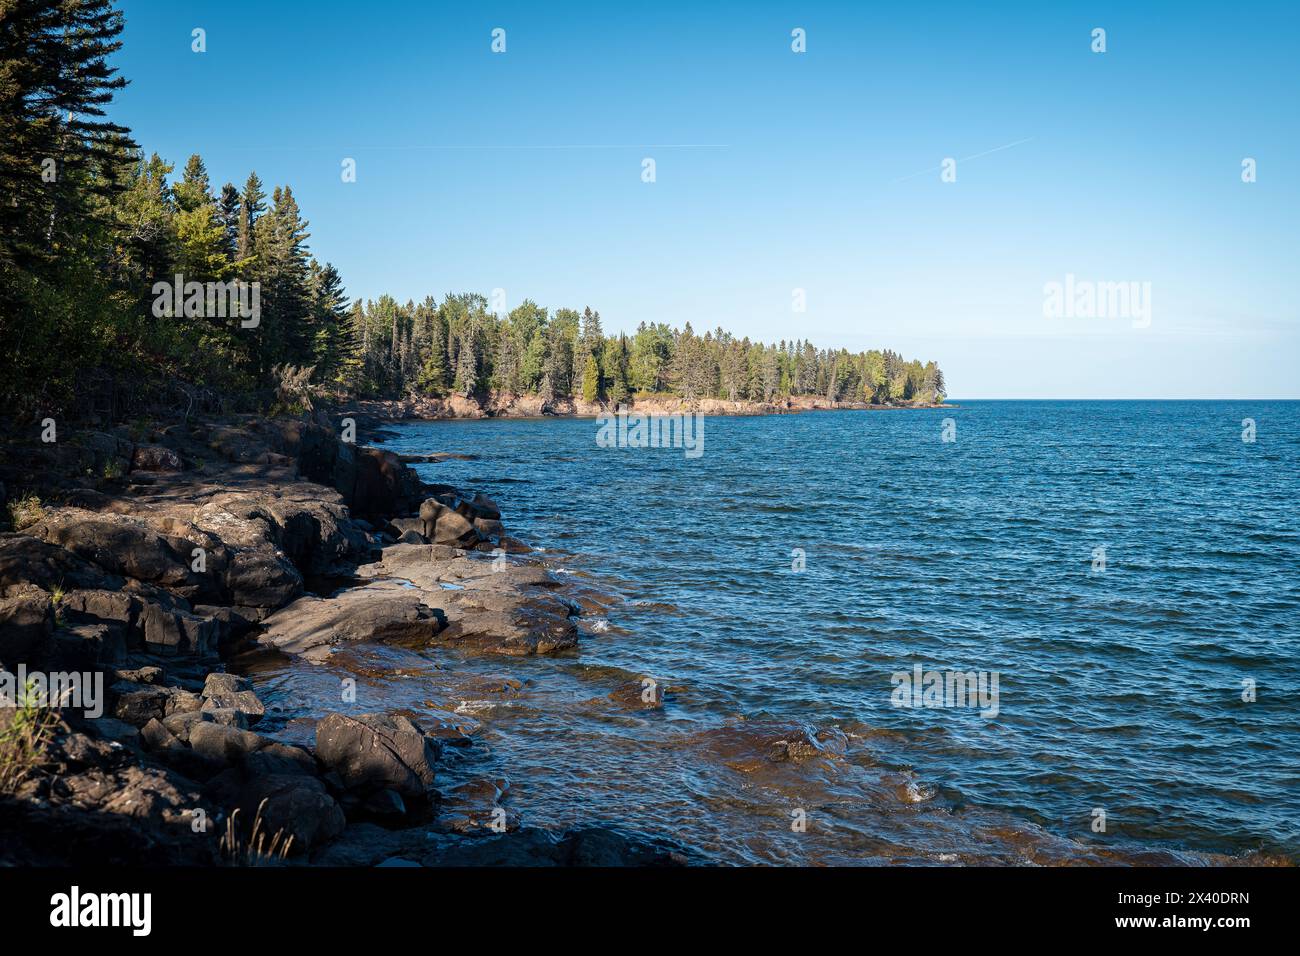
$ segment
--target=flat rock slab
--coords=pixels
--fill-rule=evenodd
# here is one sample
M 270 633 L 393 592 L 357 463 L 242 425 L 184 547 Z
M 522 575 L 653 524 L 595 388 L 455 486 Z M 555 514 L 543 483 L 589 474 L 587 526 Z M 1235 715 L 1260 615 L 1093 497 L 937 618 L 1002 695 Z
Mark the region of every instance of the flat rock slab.
M 333 646 L 362 640 L 428 643 L 446 626 L 447 620 L 443 610 L 426 602 L 421 591 L 390 581 L 380 581 L 345 591 L 328 598 L 310 596 L 302 597 L 267 618 L 259 642 L 313 660 L 321 660 L 328 656 Z

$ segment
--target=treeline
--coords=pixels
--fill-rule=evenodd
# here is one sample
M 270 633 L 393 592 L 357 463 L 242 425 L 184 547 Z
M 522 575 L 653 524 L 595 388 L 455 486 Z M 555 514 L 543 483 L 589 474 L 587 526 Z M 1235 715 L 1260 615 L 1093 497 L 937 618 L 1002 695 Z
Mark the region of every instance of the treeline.
M 17 416 L 65 408 L 86 391 L 88 376 L 101 369 L 141 390 L 160 383 L 244 395 L 268 394 L 284 384 L 370 397 L 508 392 L 620 402 L 640 392 L 765 401 L 790 394 L 884 403 L 932 401 L 944 395 L 943 375 L 934 363 L 909 362 L 889 351 L 820 350 L 803 341 L 764 345 L 725 333 L 643 324 L 634 335 L 604 335 L 598 312 L 560 308 L 551 313 L 528 300 L 505 316 L 494 314 L 481 295 L 461 294 L 400 304 L 391 298 L 351 303 L 337 269 L 310 256 L 308 226 L 288 185 L 267 189 L 256 174 L 215 189 L 202 158 L 191 156 L 179 175 L 163 158 L 143 154 L 126 129 L 105 119 L 105 107 L 125 82 L 106 61 L 120 46 L 122 19 L 109 0 L 27 0 L 0 5 L 0 359 L 0 401 Z M 184 283 L 257 283 L 260 311 L 255 327 L 246 327 L 223 310 L 159 308 L 155 287 L 180 275 Z
M 642 323 L 634 334 L 605 335 L 598 311 L 561 308 L 550 313 L 529 299 L 503 317 L 490 312 L 486 298 L 473 294 L 448 294 L 440 304 L 432 298 L 400 304 L 390 297 L 354 305 L 351 318 L 361 360 L 348 384 L 353 391 L 373 398 L 411 394 L 472 396 L 487 393 L 537 394 L 547 401 L 566 398 L 617 403 L 642 394 L 674 394 L 688 399 L 715 398 L 769 402 L 781 397 L 811 395 L 831 400 L 889 404 L 939 401 L 945 393 L 943 374 L 934 362 L 909 361 L 889 350 L 859 352 L 820 349 L 805 341 L 783 341 L 774 345 L 738 338 L 720 328 L 698 335 L 688 322 L 680 331 L 663 323 Z

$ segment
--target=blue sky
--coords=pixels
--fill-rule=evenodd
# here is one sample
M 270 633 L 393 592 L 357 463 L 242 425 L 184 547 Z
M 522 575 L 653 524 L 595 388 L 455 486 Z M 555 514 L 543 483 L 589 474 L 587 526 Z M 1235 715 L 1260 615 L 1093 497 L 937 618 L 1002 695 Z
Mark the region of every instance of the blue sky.
M 1299 397 L 1300 303 L 1294 280 L 1300 247 L 1299 4 L 1167 3 L 807 3 L 499 4 L 123 0 L 126 46 L 115 62 L 131 83 L 111 110 L 144 147 L 180 165 L 199 151 L 217 185 L 256 170 L 266 184 L 290 183 L 311 225 L 313 254 L 338 266 L 352 296 L 409 298 L 504 288 L 508 308 L 522 300 L 600 310 L 607 331 L 632 330 L 642 320 L 725 329 L 765 341 L 808 337 L 821 346 L 886 347 L 941 363 L 954 397 Z M 1151 282 L 1150 327 L 1123 319 L 1045 318 L 1043 285 L 1072 274 L 1082 281 Z M 1241 182 L 1242 158 L 1257 160 L 1258 182 Z M 957 182 L 940 181 L 943 158 L 957 158 Z M 207 53 L 191 52 L 191 30 L 206 29 Z M 793 28 L 807 30 L 807 53 L 791 52 Z M 506 53 L 491 53 L 491 30 L 506 29 Z M 357 182 L 341 182 L 340 163 L 355 158 Z M 1106 53 L 1091 52 L 1094 27 L 1106 29 Z M 655 159 L 657 182 L 641 182 L 643 158 Z M 806 289 L 807 312 L 791 309 L 795 288 Z

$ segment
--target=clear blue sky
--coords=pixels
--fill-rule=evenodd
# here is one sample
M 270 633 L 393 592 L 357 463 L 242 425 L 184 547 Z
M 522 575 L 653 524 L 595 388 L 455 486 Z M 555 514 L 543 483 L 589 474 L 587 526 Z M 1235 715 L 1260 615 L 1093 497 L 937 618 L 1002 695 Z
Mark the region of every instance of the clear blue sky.
M 178 164 L 201 152 L 216 185 L 257 171 L 266 184 L 290 183 L 311 225 L 313 254 L 338 266 L 352 296 L 409 298 L 503 288 L 508 302 L 598 308 L 608 332 L 659 319 L 768 340 L 806 337 L 823 346 L 886 347 L 942 364 L 954 397 L 1299 397 L 1300 315 L 1296 278 L 1300 247 L 1300 3 L 1226 3 L 502 3 L 123 0 L 126 46 L 115 62 L 132 82 L 112 109 L 143 146 Z M 1151 282 L 1151 327 L 1120 320 L 1044 318 L 1043 285 L 1072 273 L 1082 280 Z M 943 158 L 958 158 L 957 183 L 939 181 Z M 1258 183 L 1241 183 L 1242 158 L 1258 160 Z M 206 29 L 208 53 L 191 53 L 192 28 Z M 1107 29 L 1107 53 L 1090 51 L 1092 28 Z M 357 183 L 340 181 L 342 158 L 357 159 Z M 507 53 L 490 52 L 492 28 L 506 29 Z M 807 53 L 790 51 L 792 28 L 807 30 Z M 657 183 L 641 182 L 642 158 L 656 159 Z M 791 311 L 793 288 L 807 289 L 807 313 Z

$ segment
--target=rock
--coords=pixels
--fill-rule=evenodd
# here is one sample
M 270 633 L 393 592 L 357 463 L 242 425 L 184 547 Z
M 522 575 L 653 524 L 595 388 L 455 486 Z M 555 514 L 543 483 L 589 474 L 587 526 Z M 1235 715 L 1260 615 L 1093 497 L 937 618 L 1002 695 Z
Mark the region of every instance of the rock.
M 608 699 L 622 708 L 630 710 L 661 710 L 664 705 L 664 689 L 662 684 L 650 678 L 643 678 L 622 684 L 608 695 Z
M 134 669 L 114 671 L 113 676 L 116 680 L 121 680 L 154 686 L 161 686 L 165 684 L 165 673 L 162 667 L 154 666 L 146 666 Z
M 253 691 L 250 681 L 236 675 L 221 673 L 212 673 L 207 676 L 202 694 L 203 698 L 202 709 L 206 711 L 233 711 L 242 715 L 249 725 L 256 724 L 265 714 L 265 707 Z
M 268 744 L 268 740 L 252 732 L 218 724 L 214 722 L 197 722 L 190 725 L 189 744 L 194 751 L 215 764 L 230 766 L 240 766 L 247 756 L 256 752 Z
M 109 717 L 101 717 L 94 720 L 92 725 L 96 733 L 103 739 L 125 746 L 134 746 L 139 742 L 140 732 L 135 725 L 126 721 Z
M 365 792 L 389 789 L 418 804 L 425 804 L 434 782 L 433 765 L 437 758 L 435 747 L 417 724 L 402 716 L 370 715 L 351 717 L 339 714 L 329 714 L 316 727 L 316 756 L 324 766 L 337 773 L 348 789 Z
M 318 767 L 312 755 L 300 747 L 272 742 L 244 758 L 244 765 L 247 772 L 252 775 L 269 774 L 301 774 L 316 776 Z
M 104 624 L 93 624 L 65 625 L 54 630 L 51 649 L 54 653 L 54 660 L 50 663 L 57 663 L 57 669 L 70 671 L 87 672 L 121 663 L 127 658 L 126 644 L 121 634 Z
M 438 517 L 450 509 L 446 505 L 434 498 L 428 498 L 420 505 L 418 518 L 420 525 L 418 529 L 423 536 L 431 539 L 434 534 L 434 530 Z
M 131 471 L 149 471 L 178 472 L 183 469 L 183 464 L 179 455 L 171 449 L 166 447 L 153 445 L 137 445 L 131 460 Z
M 485 652 L 522 656 L 560 652 L 578 646 L 578 633 L 574 608 L 552 594 L 496 591 L 467 591 L 462 594 L 457 606 L 463 613 L 438 635 L 440 641 Z
M 109 687 L 109 696 L 112 703 L 110 713 L 114 717 L 136 727 L 142 727 L 150 721 L 156 719 L 160 721 L 166 716 L 166 707 L 170 697 L 167 689 L 134 683 L 129 681 L 118 681 Z
M 504 533 L 504 527 L 500 521 L 495 519 L 475 518 L 473 521 L 474 528 L 484 537 L 497 542 Z
M 184 743 L 179 739 L 158 719 L 152 719 L 138 731 L 146 749 L 151 751 L 174 750 L 184 749 Z
M 494 500 L 482 493 L 477 493 L 470 505 L 477 518 L 500 521 L 502 515 L 500 509 Z
M 166 656 L 183 655 L 201 657 L 216 656 L 221 627 L 217 621 L 184 611 L 168 610 L 152 603 L 144 606 L 141 620 L 146 648 L 153 653 Z
M 390 789 L 384 789 L 372 793 L 366 796 L 361 803 L 361 809 L 366 815 L 379 818 L 389 818 L 396 819 L 406 816 L 407 808 L 400 794 Z
M 520 821 L 518 814 L 502 807 L 500 803 L 509 787 L 507 780 L 476 779 L 465 782 L 442 794 L 436 824 L 438 829 L 444 832 L 489 834 L 513 831 L 519 829 Z
M 445 614 L 425 603 L 420 592 L 391 582 L 378 582 L 349 590 L 328 599 L 309 596 L 301 598 L 267 618 L 259 643 L 271 645 L 287 653 L 300 654 L 317 661 L 329 655 L 331 645 L 363 640 L 407 642 L 419 645 L 427 644 L 446 624 Z
M 154 584 L 189 598 L 202 591 L 206 583 L 190 570 L 187 542 L 167 539 L 136 518 L 118 514 L 97 513 L 78 509 L 64 508 L 48 513 L 45 518 L 27 530 L 34 536 L 63 549 L 114 574 Z M 184 549 L 184 558 L 178 544 Z
M 165 716 L 161 721 L 163 726 L 179 740 L 185 743 L 189 743 L 190 730 L 196 723 L 209 722 L 213 721 L 213 715 L 197 711 L 189 712 L 175 713 Z
M 27 534 L 7 534 L 0 534 L 0 593 L 7 594 L 17 584 L 30 584 L 38 586 L 48 592 L 59 588 L 70 594 L 79 589 L 119 591 L 126 585 L 122 577 L 112 574 L 56 544 L 52 544 Z
M 245 550 L 235 554 L 226 573 L 225 583 L 233 604 L 262 608 L 280 608 L 302 593 L 303 581 L 300 573 L 285 557 L 260 550 Z
M 421 859 L 423 866 L 577 866 L 610 867 L 677 866 L 706 861 L 696 853 L 663 840 L 624 833 L 605 827 L 582 827 L 558 836 L 529 826 L 514 833 L 447 838 Z
M 207 707 L 205 703 L 200 712 L 208 716 L 211 722 L 224 726 L 245 730 L 249 728 L 249 721 L 247 716 L 239 710 L 228 708 Z
M 34 650 L 52 634 L 54 629 L 54 610 L 49 593 L 33 585 L 19 585 L 13 596 L 0 599 L 0 662 L 15 664 L 29 659 Z
M 170 696 L 166 709 L 167 715 L 198 711 L 202 708 L 202 698 L 197 694 L 178 688 L 167 688 Z
M 239 805 L 246 825 L 250 828 L 260 809 L 262 828 L 270 840 L 278 832 L 293 836 L 288 855 L 304 854 L 342 834 L 347 824 L 343 811 L 318 780 L 299 774 L 272 774 L 255 776 L 244 785 L 240 792 Z
M 509 554 L 526 554 L 531 553 L 532 548 L 518 539 L 507 535 L 503 535 L 500 540 L 500 546 Z
M 479 539 L 478 533 L 471 522 L 462 515 L 454 511 L 447 510 L 438 516 L 431 539 L 433 543 L 460 547 L 467 544 L 471 545 L 477 543 Z

